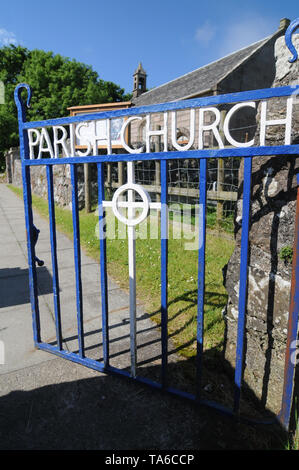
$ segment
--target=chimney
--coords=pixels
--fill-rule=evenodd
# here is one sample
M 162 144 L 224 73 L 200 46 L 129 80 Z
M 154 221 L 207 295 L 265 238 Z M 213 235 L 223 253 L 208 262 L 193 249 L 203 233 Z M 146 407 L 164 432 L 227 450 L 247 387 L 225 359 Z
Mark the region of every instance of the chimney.
M 282 18 L 280 21 L 279 28 L 277 29 L 282 30 L 286 30 L 290 23 L 290 20 L 287 18 Z

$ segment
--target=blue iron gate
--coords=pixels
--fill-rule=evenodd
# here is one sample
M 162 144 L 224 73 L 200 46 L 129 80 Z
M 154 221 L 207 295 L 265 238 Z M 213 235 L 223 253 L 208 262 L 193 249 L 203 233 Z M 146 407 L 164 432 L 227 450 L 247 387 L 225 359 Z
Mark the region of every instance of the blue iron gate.
M 15 99 L 18 111 L 24 198 L 29 268 L 30 292 L 33 320 L 34 341 L 37 348 L 41 349 L 102 372 L 118 374 L 214 408 L 233 416 L 239 415 L 239 407 L 244 365 L 244 341 L 246 314 L 248 251 L 250 220 L 252 158 L 260 156 L 299 156 L 299 144 L 291 145 L 290 136 L 292 104 L 299 92 L 299 86 L 294 86 L 250 91 L 161 104 L 156 105 L 32 122 L 26 122 L 26 106 L 30 105 L 31 89 L 26 83 L 16 86 Z M 134 184 L 133 165 L 136 160 L 160 160 L 161 169 L 161 300 L 162 381 L 158 382 L 136 375 L 136 303 L 134 272 L 134 245 L 131 246 L 132 263 L 129 267 L 130 271 L 131 371 L 110 366 L 109 355 L 109 326 L 106 260 L 106 242 L 103 223 L 100 223 L 100 257 L 103 353 L 103 361 L 98 361 L 85 357 L 79 224 L 77 165 L 84 163 L 96 163 L 98 175 L 98 189 L 99 221 L 103 220 L 105 207 L 112 205 L 117 212 L 117 203 L 105 201 L 104 182 L 104 164 L 114 162 L 128 162 L 128 183 L 118 190 L 120 192 L 136 190 L 141 197 L 143 206 L 142 218 L 146 217 L 151 204 L 142 188 Z M 244 158 L 244 177 L 240 268 L 239 307 L 236 354 L 234 393 L 234 405 L 231 409 L 203 398 L 201 385 L 204 327 L 205 270 L 207 183 L 207 161 L 212 158 L 226 158 L 235 156 Z M 128 123 L 154 113 L 162 113 L 166 127 L 168 113 L 183 110 L 212 109 L 217 119 L 216 105 L 233 105 L 230 116 L 237 110 L 247 106 L 255 109 L 257 102 L 267 103 L 268 98 L 287 97 L 287 117 L 282 123 L 286 129 L 286 145 L 267 146 L 262 139 L 258 147 L 253 141 L 244 143 L 236 142 L 229 134 L 229 117 L 226 126 L 226 136 L 233 144 L 231 148 L 203 149 L 191 150 L 185 147 L 183 155 L 180 151 L 167 151 L 167 144 L 163 151 L 152 153 L 148 144 L 145 154 L 141 149 L 134 150 L 123 140 L 127 153 L 112 154 L 108 141 L 106 155 L 97 155 L 97 149 L 91 149 L 91 155 L 78 155 L 74 148 L 68 157 L 61 157 L 52 150 L 44 129 L 52 127 L 54 134 L 59 128 L 64 134 L 63 126 L 69 126 L 69 133 L 77 132 L 75 127 L 83 123 L 104 120 L 109 128 L 113 118 L 126 118 L 123 135 Z M 167 171 L 168 161 L 183 158 L 199 159 L 200 167 L 199 201 L 203 209 L 200 213 L 199 228 L 197 326 L 197 377 L 196 394 L 191 394 L 169 386 L 168 379 L 168 343 L 167 260 L 168 256 L 167 213 Z M 71 166 L 73 235 L 75 265 L 77 321 L 79 349 L 78 353 L 66 351 L 63 346 L 61 323 L 61 312 L 64 306 L 60 306 L 56 237 L 53 179 L 53 166 L 64 164 Z M 42 342 L 37 287 L 37 279 L 30 173 L 31 168 L 37 165 L 45 166 L 47 177 L 51 250 L 53 274 L 53 286 L 57 345 Z M 284 427 L 288 427 L 292 403 L 295 363 L 292 357 L 292 348 L 297 339 L 299 302 L 299 192 L 298 188 L 293 265 L 293 272 L 288 335 L 285 362 L 285 378 L 281 411 L 278 418 Z M 43 147 L 41 153 L 49 151 L 51 158 L 35 158 L 33 148 L 39 144 Z M 142 219 L 126 220 L 129 232 Z M 23 102 L 21 92 L 27 90 L 27 104 Z M 148 131 L 148 142 L 155 132 Z M 274 123 L 264 122 L 264 129 Z M 56 144 L 62 143 L 62 139 L 56 138 Z

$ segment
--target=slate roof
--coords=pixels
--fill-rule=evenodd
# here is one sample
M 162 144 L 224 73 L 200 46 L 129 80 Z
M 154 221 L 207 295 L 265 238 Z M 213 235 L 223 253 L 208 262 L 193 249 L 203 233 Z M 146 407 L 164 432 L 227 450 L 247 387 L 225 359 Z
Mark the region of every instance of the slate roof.
M 234 69 L 241 64 L 251 56 L 259 49 L 267 43 L 274 35 L 268 37 L 235 52 L 209 64 L 193 71 L 144 93 L 131 101 L 137 106 L 146 105 L 190 98 L 196 95 L 212 90 L 217 83 Z

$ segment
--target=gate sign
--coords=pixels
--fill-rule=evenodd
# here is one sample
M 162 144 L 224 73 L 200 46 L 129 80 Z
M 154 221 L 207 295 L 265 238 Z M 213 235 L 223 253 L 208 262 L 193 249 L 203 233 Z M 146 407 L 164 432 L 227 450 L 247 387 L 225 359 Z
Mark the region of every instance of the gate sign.
M 151 138 L 157 136 L 161 138 L 164 153 L 168 151 L 168 136 L 171 135 L 170 143 L 178 152 L 187 151 L 196 146 L 198 150 L 203 151 L 203 134 L 208 131 L 212 134 L 220 150 L 225 148 L 225 142 L 220 133 L 221 114 L 215 104 L 233 103 L 224 120 L 223 127 L 223 133 L 226 140 L 234 148 L 240 149 L 265 146 L 267 129 L 271 126 L 282 125 L 285 129 L 284 145 L 291 145 L 291 140 L 293 111 L 298 101 L 298 86 L 292 86 L 260 91 L 246 92 L 219 96 L 153 106 L 92 114 L 32 123 L 27 123 L 24 127 L 27 131 L 29 151 L 25 158 L 35 159 L 46 158 L 57 159 L 62 152 L 67 157 L 86 157 L 92 155 L 97 155 L 97 151 L 99 142 L 106 147 L 107 154 L 111 156 L 113 137 L 112 129 L 120 122 L 120 117 L 126 117 L 119 128 L 118 136 L 124 152 L 134 155 L 142 153 L 150 153 L 151 145 Z M 236 113 L 245 112 L 249 108 L 257 110 L 257 100 L 261 100 L 261 107 L 259 125 L 259 141 L 257 142 L 253 139 L 247 142 L 239 142 L 231 135 L 230 122 Z M 127 129 L 131 123 L 137 123 L 145 120 L 146 125 L 145 130 L 145 152 L 144 147 L 134 148 L 126 141 Z M 177 111 L 182 109 L 189 110 L 189 141 L 183 145 L 177 141 Z M 284 115 L 281 119 L 272 120 L 268 118 L 268 103 L 267 98 L 277 97 L 287 96 Z M 152 127 L 151 115 L 158 112 L 163 114 L 163 128 L 155 131 Z M 87 147 L 84 151 L 75 148 L 76 140 Z M 103 139 L 103 132 L 97 132 L 103 127 L 106 131 L 106 135 Z M 207 113 L 212 121 L 207 124 L 205 118 Z
M 34 340 L 36 347 L 103 372 L 117 373 L 169 392 L 218 409 L 233 416 L 239 412 L 240 397 L 243 375 L 248 263 L 248 251 L 250 219 L 252 156 L 299 155 L 298 136 L 292 137 L 292 121 L 298 101 L 299 85 L 248 91 L 175 102 L 32 122 L 26 122 L 26 106 L 21 97 L 22 89 L 27 89 L 27 108 L 30 104 L 31 90 L 27 84 L 19 84 L 15 91 L 15 100 L 18 110 L 27 239 L 30 285 L 30 295 L 33 319 Z M 236 352 L 234 405 L 232 410 L 201 398 L 202 389 L 201 385 L 202 369 L 205 284 L 205 249 L 207 190 L 207 159 L 212 158 L 223 158 L 235 156 L 244 157 L 244 173 L 238 316 L 238 326 Z M 200 172 L 199 199 L 201 208 L 199 216 L 197 328 L 196 393 L 192 395 L 168 386 L 168 288 L 167 265 L 168 253 L 167 174 L 167 160 L 183 158 L 199 159 Z M 160 210 L 161 228 L 161 384 L 136 375 L 137 354 L 136 341 L 136 318 L 135 227 L 145 219 L 152 208 Z M 85 357 L 84 330 L 82 296 L 77 166 L 83 163 L 97 163 L 100 240 L 100 255 L 103 349 L 103 361 L 98 361 Z M 109 366 L 109 353 L 108 296 L 106 264 L 106 243 L 104 229 L 104 208 L 110 206 L 117 217 L 128 226 L 130 297 L 130 338 L 131 368 L 130 372 Z M 78 338 L 79 353 L 75 353 L 64 350 L 62 341 L 56 241 L 53 178 L 53 165 L 70 164 L 72 188 L 72 206 Z M 45 165 L 47 172 L 50 233 L 53 273 L 53 285 L 57 346 L 41 341 L 39 308 L 33 236 L 34 230 L 31 199 L 30 168 L 36 165 Z M 284 427 L 288 426 L 292 401 L 295 366 L 291 359 L 290 347 L 297 340 L 299 305 L 299 192 L 298 188 L 292 285 L 286 355 L 285 378 L 281 412 L 279 418 Z M 161 167 L 161 203 L 153 203 L 144 188 L 134 183 L 134 161 L 159 159 Z M 236 140 L 231 133 L 231 121 L 237 112 L 242 113 L 249 109 L 256 111 L 260 105 L 259 139 L 242 142 Z M 104 163 L 127 162 L 128 182 L 116 191 L 112 201 L 105 201 L 104 180 Z M 129 126 L 140 123 L 145 120 L 145 146 L 134 148 L 127 139 Z M 189 114 L 188 143 L 177 141 L 177 113 L 183 109 Z M 284 126 L 284 142 L 280 145 L 266 145 L 267 130 L 273 126 Z M 284 97 L 280 119 L 271 119 L 268 105 L 270 99 Z M 112 153 L 113 130 L 116 122 L 121 123 L 117 130 L 124 152 L 117 154 Z M 217 148 L 203 148 L 203 133 L 209 131 L 217 143 Z M 161 138 L 163 151 L 151 152 L 151 139 L 157 136 Z M 160 130 L 153 129 L 152 115 L 156 113 L 162 116 L 163 124 Z M 299 24 L 299 18 L 289 26 L 286 35 L 287 41 L 291 47 L 291 34 Z M 229 109 L 220 130 L 220 115 L 219 106 L 224 106 Z M 105 143 L 107 153 L 98 155 L 98 140 Z M 85 150 L 75 148 L 78 140 L 85 145 Z M 128 208 L 128 218 L 124 217 L 119 208 Z M 141 214 L 135 217 L 135 208 L 142 208 Z M 127 191 L 127 201 L 122 201 L 120 196 Z M 207 125 L 205 118 L 206 112 L 212 117 Z M 168 151 L 169 136 L 174 150 Z M 139 194 L 141 201 L 135 201 L 135 193 Z M 226 148 L 224 138 L 231 146 Z M 103 128 L 107 134 L 103 139 Z

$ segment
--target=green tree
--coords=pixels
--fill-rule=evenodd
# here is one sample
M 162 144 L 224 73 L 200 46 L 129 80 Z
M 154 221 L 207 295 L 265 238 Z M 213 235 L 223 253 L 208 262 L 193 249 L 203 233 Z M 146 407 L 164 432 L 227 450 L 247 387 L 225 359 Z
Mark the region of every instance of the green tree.
M 67 116 L 68 114 L 67 108 L 71 106 L 121 101 L 128 101 L 132 95 L 125 94 L 123 89 L 114 83 L 100 79 L 97 73 L 90 66 L 53 53 L 40 50 L 34 50 L 30 51 L 25 47 L 10 45 L 0 49 L 0 78 L 5 86 L 5 104 L 0 105 L 0 165 L 3 169 L 3 152 L 12 146 L 18 145 L 17 111 L 14 101 L 14 90 L 17 84 L 23 82 L 28 83 L 32 88 L 33 93 L 30 107 L 27 112 L 27 120 L 36 120 Z

